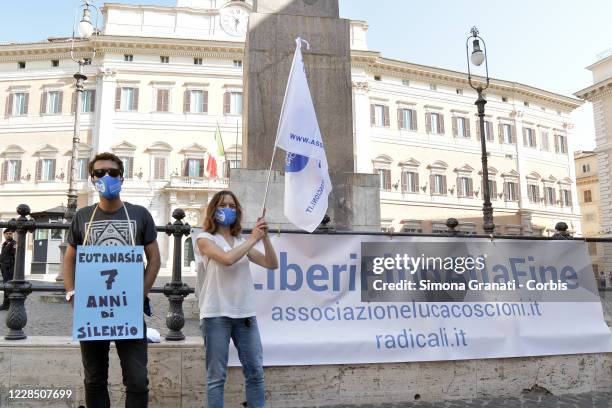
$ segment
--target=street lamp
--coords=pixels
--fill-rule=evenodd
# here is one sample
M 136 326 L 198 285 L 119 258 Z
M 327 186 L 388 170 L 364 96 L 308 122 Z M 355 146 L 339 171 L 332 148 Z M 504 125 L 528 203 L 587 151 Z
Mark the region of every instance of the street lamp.
M 99 32 L 97 25 L 97 18 L 99 14 L 98 8 L 94 5 L 92 0 L 83 0 L 83 2 L 78 8 L 75 14 L 75 20 L 71 42 L 71 48 L 70 55 L 72 60 L 78 64 L 78 71 L 74 76 L 76 82 L 73 138 L 72 140 L 71 163 L 70 170 L 68 176 L 69 187 L 67 197 L 67 206 L 64 218 L 67 223 L 71 223 L 76 212 L 78 195 L 76 187 L 78 158 L 78 152 L 80 141 L 80 116 L 82 108 L 82 99 L 84 88 L 84 82 L 88 79 L 83 73 L 83 67 L 92 61 L 96 54 L 95 43 L 91 53 L 80 53 L 78 57 L 75 52 L 75 43 L 78 41 L 91 41 Z M 67 233 L 61 246 L 61 251 L 62 261 L 67 244 Z M 58 281 L 63 280 L 63 270 L 61 267 L 56 279 Z M 94 10 L 96 17 L 95 22 L 92 22 L 92 10 Z M 81 14 L 81 19 L 77 22 L 78 15 Z
M 493 234 L 495 227 L 493 220 L 493 210 L 490 197 L 487 150 L 486 149 L 486 141 L 484 117 L 486 100 L 483 95 L 483 91 L 489 87 L 489 76 L 485 42 L 479 35 L 478 29 L 472 26 L 471 34 L 466 41 L 466 51 L 468 71 L 468 78 L 469 84 L 473 89 L 477 91 L 478 96 L 475 104 L 478 110 L 482 160 L 483 190 L 483 228 L 486 234 Z M 484 61 L 486 72 L 486 82 L 483 86 L 482 82 L 475 84 L 472 81 L 470 62 L 476 66 L 480 66 Z M 472 51 L 470 55 L 469 45 L 471 39 L 472 41 Z M 480 45 L 482 41 L 482 50 Z
M 71 59 L 78 64 L 78 71 L 74 76 L 76 82 L 75 99 L 76 103 L 75 110 L 74 126 L 71 159 L 71 166 L 69 174 L 69 186 L 66 216 L 67 222 L 71 222 L 77 207 L 77 200 L 76 183 L 78 159 L 78 149 L 80 141 L 80 116 L 82 108 L 82 98 L 84 87 L 84 81 L 88 79 L 83 73 L 83 67 L 95 57 L 96 51 L 94 46 L 89 58 L 77 58 L 75 54 L 74 48 L 76 40 L 91 40 L 93 36 L 98 34 L 97 23 L 97 16 L 99 12 L 92 0 L 83 0 L 83 4 L 77 9 L 77 16 L 81 10 L 83 15 L 77 26 L 76 21 L 73 30 L 71 52 Z M 96 11 L 96 25 L 91 22 L 91 13 L 92 9 Z

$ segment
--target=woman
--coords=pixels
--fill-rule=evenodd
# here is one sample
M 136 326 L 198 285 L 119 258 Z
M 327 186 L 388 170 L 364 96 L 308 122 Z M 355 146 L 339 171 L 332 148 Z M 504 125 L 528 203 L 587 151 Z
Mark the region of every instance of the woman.
M 255 295 L 254 286 L 249 267 L 249 261 L 268 269 L 277 269 L 278 261 L 268 235 L 268 227 L 263 217 L 258 220 L 249 237 L 245 239 L 241 234 L 242 209 L 235 195 L 231 191 L 225 190 L 215 194 L 207 208 L 204 226 L 204 232 L 197 236 L 195 249 L 202 263 L 198 268 L 198 295 L 206 355 L 208 408 L 223 407 L 224 387 L 228 361 L 229 342 L 231 337 L 236 347 L 245 378 L 248 408 L 265 407 L 262 347 L 255 312 Z M 264 254 L 253 248 L 260 240 L 263 244 Z

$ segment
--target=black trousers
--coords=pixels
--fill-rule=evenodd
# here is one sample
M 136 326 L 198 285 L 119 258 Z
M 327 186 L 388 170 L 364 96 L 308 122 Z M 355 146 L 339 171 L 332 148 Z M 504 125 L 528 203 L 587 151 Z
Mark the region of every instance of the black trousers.
M 6 268 L 2 267 L 1 274 L 2 272 L 3 283 L 7 283 L 12 280 L 13 280 L 13 275 L 14 273 L 13 268 Z M 3 300 L 2 306 L 8 306 L 10 302 L 9 301 L 9 296 L 8 292 L 4 291 Z
M 126 388 L 125 408 L 144 408 L 148 406 L 148 393 L 147 362 L 148 358 L 147 351 L 147 342 L 146 337 L 142 339 L 116 340 L 115 344 L 120 360 L 123 377 L 123 383 Z M 80 346 L 85 376 L 84 385 L 85 383 L 86 404 L 88 408 L 110 408 L 110 400 L 108 392 L 108 374 L 110 341 L 81 341 Z

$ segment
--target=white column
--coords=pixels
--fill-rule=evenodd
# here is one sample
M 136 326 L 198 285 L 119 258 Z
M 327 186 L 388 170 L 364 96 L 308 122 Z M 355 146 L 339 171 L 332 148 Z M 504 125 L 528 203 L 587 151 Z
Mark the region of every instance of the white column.
M 567 166 L 569 177 L 573 182 L 571 186 L 572 211 L 572 215 L 580 217 L 581 213 L 578 200 L 578 195 L 576 185 L 576 172 L 574 156 L 574 124 L 568 124 L 567 129 L 567 143 L 568 147 L 567 162 Z M 580 224 L 580 231 L 582 231 L 582 227 Z
M 370 145 L 370 127 L 370 112 L 369 87 L 367 82 L 353 82 L 353 128 L 354 138 L 353 142 L 354 148 L 355 173 L 372 173 L 372 159 Z
M 529 173 L 526 164 L 526 160 L 524 156 L 524 149 L 522 136 L 523 130 L 523 125 L 522 121 L 523 115 L 523 111 L 519 111 L 514 115 L 514 120 L 516 136 L 516 155 L 517 171 L 519 174 L 519 188 L 520 190 L 519 205 L 521 216 L 522 233 L 526 235 L 532 234 L 533 230 L 531 220 L 530 204 L 528 198 L 528 192 L 526 175 Z
M 100 73 L 98 77 L 97 92 L 97 98 L 96 103 L 98 115 L 97 116 L 98 123 L 96 127 L 97 132 L 94 132 L 94 147 L 95 151 L 100 152 L 110 151 L 111 146 L 116 143 L 114 130 L 115 104 L 115 92 L 117 85 L 114 71 L 106 70 Z

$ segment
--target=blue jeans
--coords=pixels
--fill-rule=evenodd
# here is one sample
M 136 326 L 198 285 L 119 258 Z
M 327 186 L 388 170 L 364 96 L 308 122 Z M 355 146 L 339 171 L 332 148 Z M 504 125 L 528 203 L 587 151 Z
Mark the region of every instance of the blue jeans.
M 263 360 L 263 352 L 256 317 L 248 317 L 248 327 L 246 318 L 215 317 L 202 319 L 202 329 L 206 354 L 207 390 L 208 408 L 222 408 L 224 400 L 224 387 L 228 362 L 229 342 L 231 337 L 238 352 L 239 359 L 242 365 L 245 379 L 247 406 L 251 408 L 260 408 L 265 407 Z

